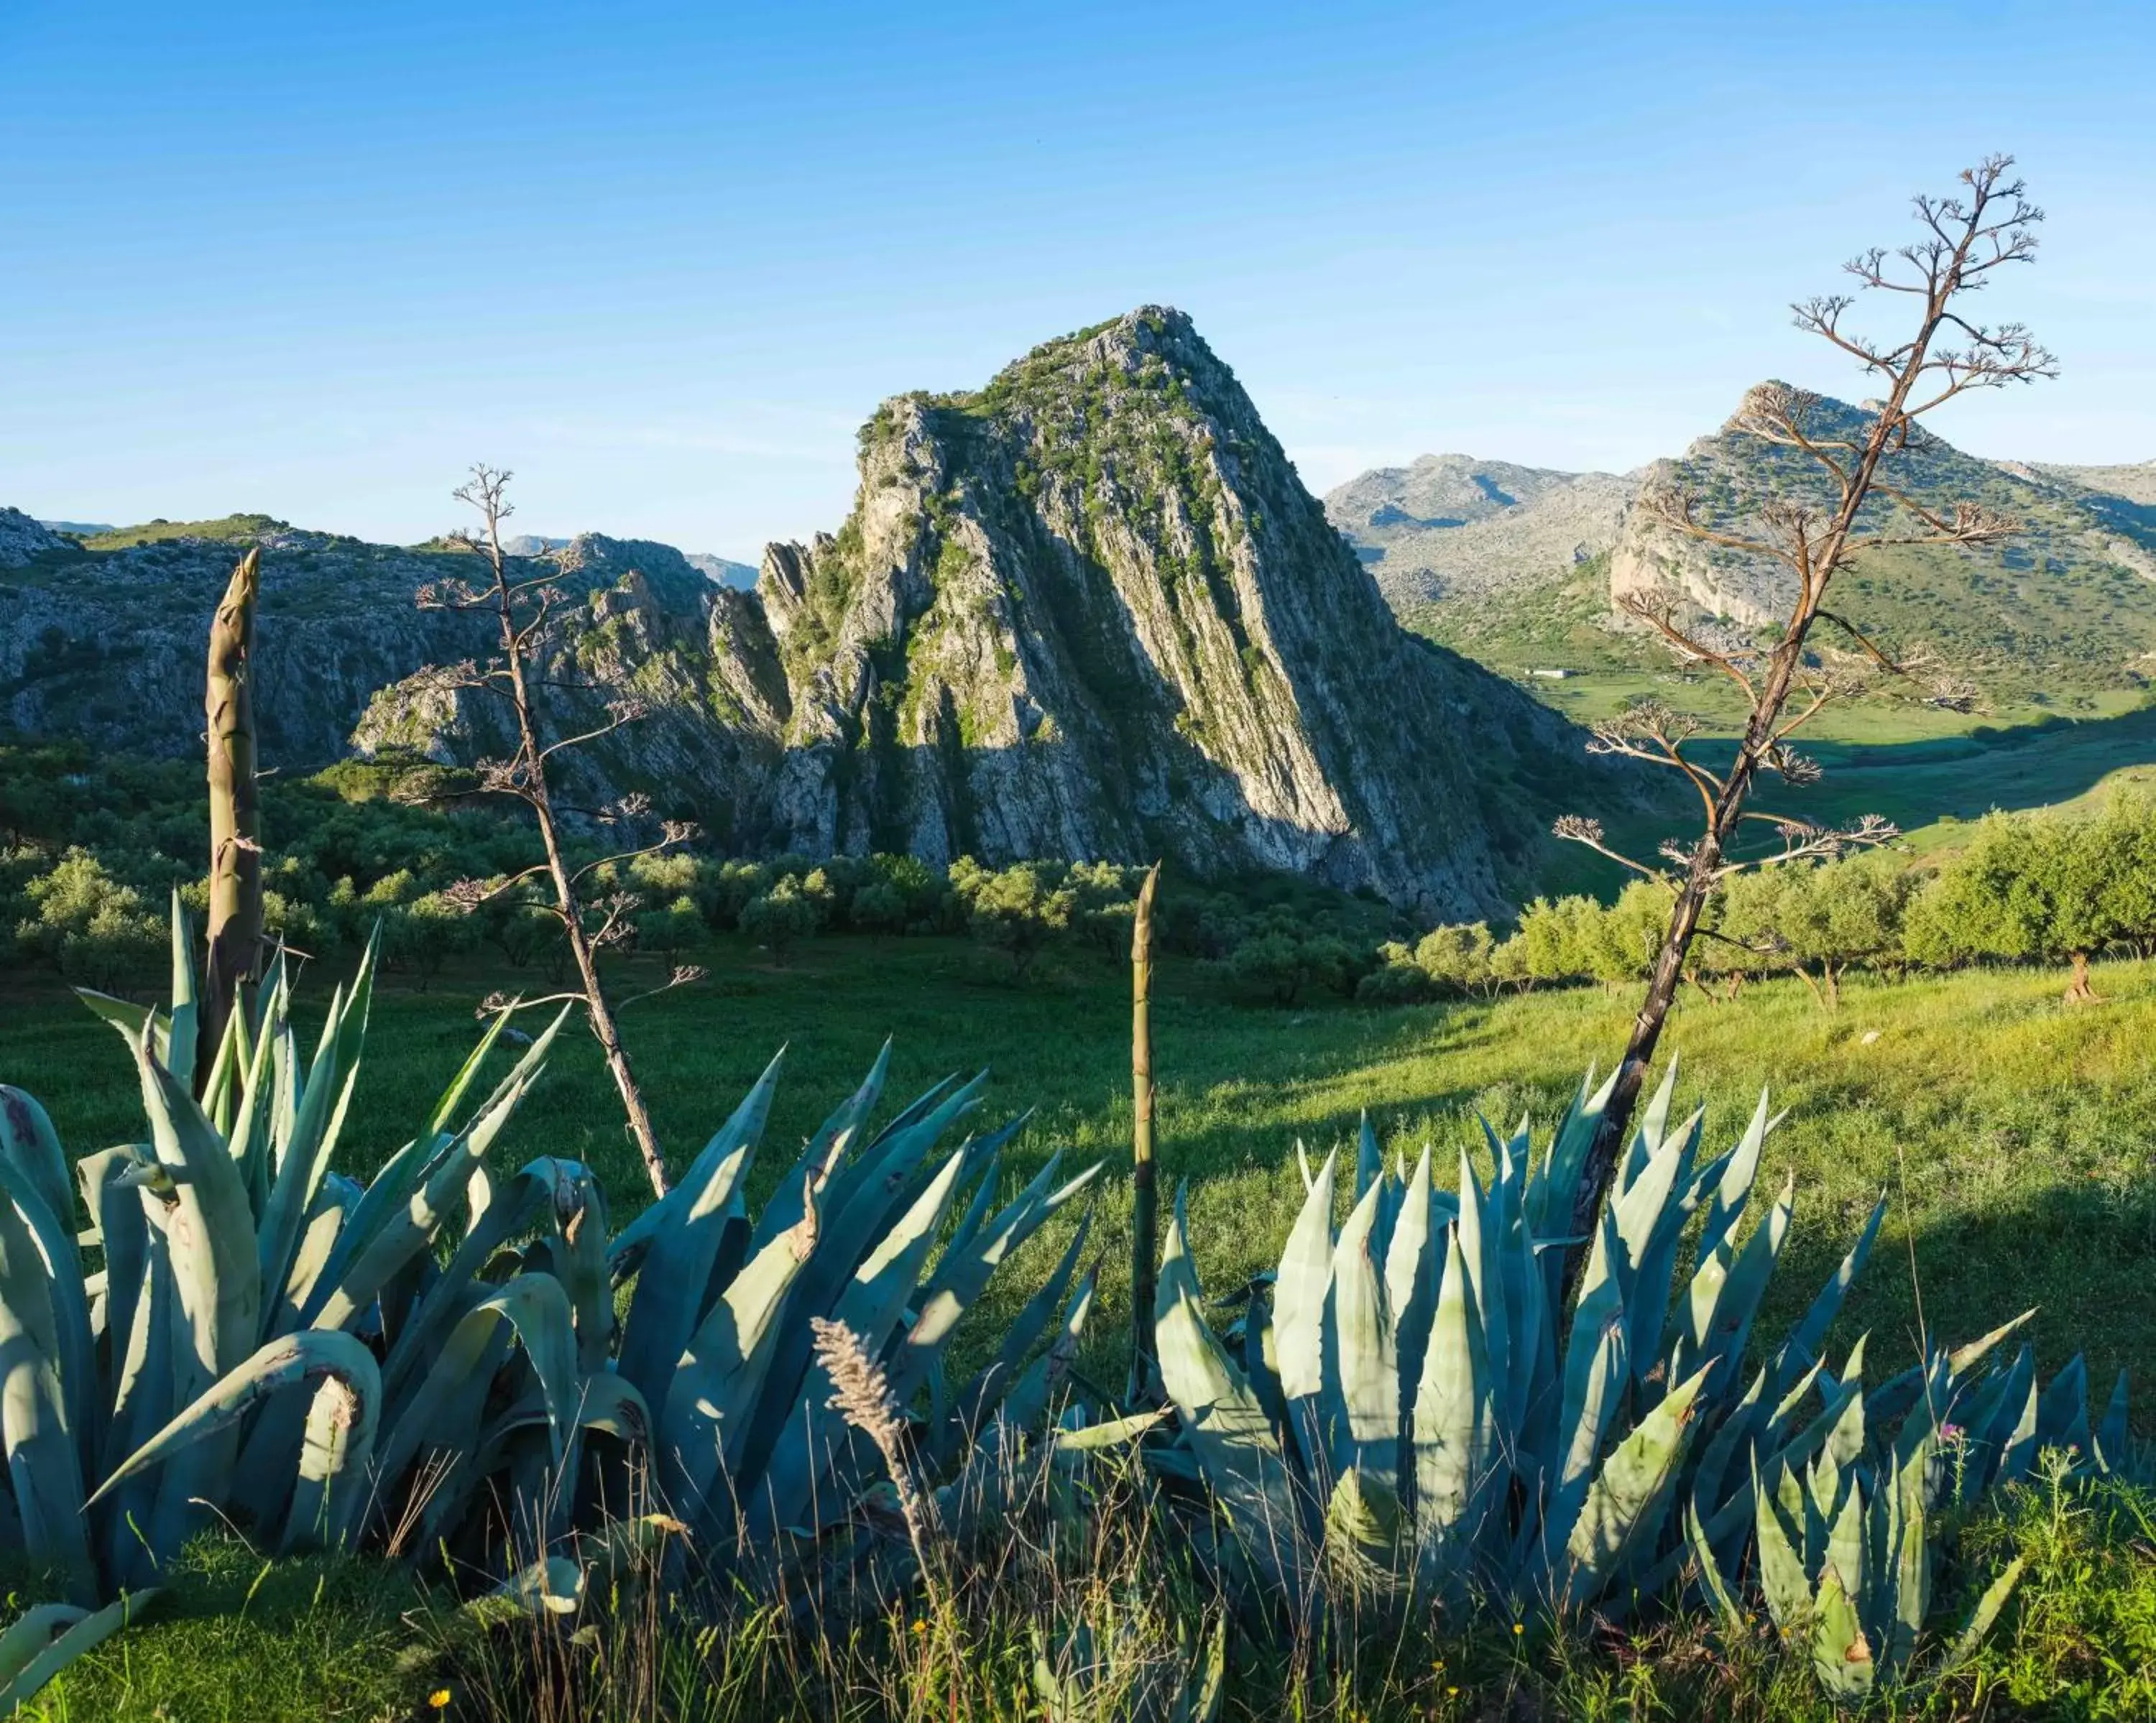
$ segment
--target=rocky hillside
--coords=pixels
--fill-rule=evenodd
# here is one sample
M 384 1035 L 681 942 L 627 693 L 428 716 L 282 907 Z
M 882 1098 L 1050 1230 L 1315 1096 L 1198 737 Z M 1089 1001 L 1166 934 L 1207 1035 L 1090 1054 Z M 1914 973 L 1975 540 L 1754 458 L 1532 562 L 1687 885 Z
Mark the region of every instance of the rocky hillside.
M 2089 481 L 2097 474 L 1984 460 L 1929 434 L 1893 459 L 1883 477 L 1919 503 L 1939 510 L 1961 500 L 1983 504 L 2019 520 L 2025 531 L 2004 543 L 1966 549 L 1888 548 L 1866 555 L 1841 577 L 1842 608 L 1901 651 L 1928 645 L 1988 687 L 2116 685 L 2156 669 L 2156 512 Z M 1780 563 L 1683 539 L 1634 510 L 1609 559 L 1612 594 L 1656 587 L 1681 590 L 1701 620 L 1748 629 L 1772 623 L 1788 610 L 1792 577 Z M 1778 448 L 1726 428 L 1651 470 L 1653 482 L 1670 482 L 1699 495 L 1717 518 L 1745 520 L 1771 497 L 1800 495 L 1828 503 L 1817 465 L 1799 451 Z M 1817 421 L 1831 435 L 1858 439 L 1868 431 L 1871 416 L 1863 408 L 1825 400 Z M 1861 525 L 1881 529 L 1892 524 L 1893 510 L 1877 500 Z
M 1564 472 L 1443 454 L 1421 456 L 1407 467 L 1376 469 L 1332 490 L 1324 499 L 1327 515 L 1368 564 L 1390 603 L 1402 613 L 1441 598 L 1470 598 L 1542 582 L 1557 571 L 1583 563 L 1614 546 L 1639 476 Z
M 523 546 L 555 569 L 573 606 L 556 649 L 560 673 L 639 695 L 649 715 L 585 756 L 572 799 L 587 803 L 633 787 L 747 852 L 910 850 L 931 859 L 1171 856 L 1199 871 L 1287 869 L 1445 916 L 1496 910 L 1589 768 L 1575 732 L 1499 679 L 1398 627 L 1368 572 L 1327 520 L 1233 377 L 1178 312 L 1150 308 L 1038 349 L 975 393 L 896 398 L 862 429 L 857 505 L 837 533 L 768 549 L 753 592 L 719 583 L 668 546 L 591 537 Z M 423 672 L 486 649 L 471 623 L 413 608 L 414 589 L 455 569 L 448 546 L 393 550 L 243 518 L 73 541 L 1 522 L 0 580 L 14 600 L 0 624 L 6 715 L 21 728 L 88 734 L 121 748 L 192 748 L 200 723 L 200 629 L 240 543 L 264 546 L 262 696 L 265 756 L 290 770 L 357 750 L 466 762 L 503 749 L 500 714 Z M 596 711 L 595 700 L 555 714 L 565 727 Z
M 976 394 L 901 397 L 864 430 L 858 505 L 837 535 L 769 551 L 759 586 L 794 702 L 770 815 L 783 841 L 808 849 L 904 846 L 922 854 L 1175 856 L 1198 869 L 1286 868 L 1448 912 L 1494 904 L 1504 874 L 1533 849 L 1555 783 L 1580 770 L 1576 744 L 1498 680 L 1399 629 L 1372 580 L 1302 486 L 1238 382 L 1179 313 L 1151 308 L 1036 350 Z
M 1630 507 L 1643 483 L 1671 483 L 1692 490 L 1717 517 L 1744 517 L 1772 495 L 1816 491 L 1815 471 L 1804 457 L 1725 428 L 1697 441 L 1681 456 L 1629 475 L 1570 474 L 1445 455 L 1363 475 L 1327 497 L 1327 514 L 1368 562 L 1399 612 L 1439 639 L 1509 669 L 1568 659 L 1607 666 L 1628 656 L 1659 662 L 1655 649 L 1630 635 L 1610 607 L 1617 593 L 1652 587 L 1681 592 L 1699 623 L 1738 632 L 1772 623 L 1787 603 L 1781 566 L 1681 538 Z M 1994 462 L 1969 455 L 1935 437 L 1901 459 L 1897 483 L 1927 505 L 1979 500 L 2022 520 L 2028 531 L 2005 544 L 1952 552 L 1899 549 L 1877 552 L 1845 576 L 1845 604 L 1898 649 L 1930 645 L 1995 695 L 2130 686 L 2156 671 L 2156 466 L 2074 467 Z M 1846 431 L 1862 430 L 1863 409 L 1828 401 L 1822 409 Z

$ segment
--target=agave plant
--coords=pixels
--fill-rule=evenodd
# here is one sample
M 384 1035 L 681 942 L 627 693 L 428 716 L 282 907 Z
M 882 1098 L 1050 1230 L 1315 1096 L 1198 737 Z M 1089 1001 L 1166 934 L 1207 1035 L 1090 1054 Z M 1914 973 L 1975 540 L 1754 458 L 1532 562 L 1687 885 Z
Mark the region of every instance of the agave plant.
M 1839 1700 L 1861 1700 L 1881 1680 L 1900 1678 L 1911 1666 L 1930 1609 L 1940 1503 L 1956 1486 L 1941 1454 L 1942 1424 L 1933 1408 L 1950 1403 L 1954 1392 L 1950 1363 L 1934 1361 L 1924 1406 L 1906 1419 L 1894 1439 L 1868 1443 L 1866 1400 L 1851 1395 L 1827 1442 L 1806 1468 L 1780 1459 L 1752 1474 L 1759 1587 L 1775 1625 L 1786 1638 L 1807 1643 L 1820 1685 Z M 1934 1674 L 1949 1671 L 1976 1649 L 2018 1582 L 2023 1564 L 2017 1558 L 1982 1596 L 1964 1631 L 1934 1665 Z M 1694 1507 L 1687 1509 L 1686 1524 L 1702 1585 L 1732 1631 L 1742 1632 L 1741 1614 Z M 1844 1375 L 1859 1378 L 1861 1356 Z
M 203 1104 L 193 1096 L 192 991 L 182 928 L 174 1007 L 160 1013 L 93 997 L 91 1003 L 126 1035 L 140 1080 L 150 1141 L 85 1156 L 74 1169 L 90 1226 L 78 1242 L 67 1160 L 44 1110 L 19 1090 L 7 1091 L 0 1172 L 0 1322 L 23 1342 L 11 1349 L 17 1412 L 4 1428 L 16 1512 L 12 1530 L 31 1559 L 58 1572 L 75 1605 L 149 1581 L 213 1515 L 242 1516 L 282 1547 L 348 1537 L 372 1499 L 377 1431 L 412 1408 L 383 1389 L 429 1347 L 429 1335 L 403 1317 L 420 1295 L 455 1297 L 461 1285 L 437 1267 L 431 1247 L 467 1202 L 475 1169 L 542 1067 L 559 1018 L 460 1125 L 456 1120 L 500 1028 L 465 1063 L 418 1134 L 365 1190 L 331 1170 L 356 1078 L 372 991 L 373 950 L 332 1003 L 312 1059 L 301 1056 L 280 967 L 248 1010 L 230 1017 Z M 534 1330 L 525 1336 L 533 1361 L 547 1356 Z M 102 1267 L 86 1267 L 82 1246 L 101 1251 Z
M 1427 1150 L 1414 1171 L 1388 1172 L 1366 1121 L 1346 1224 L 1334 1228 L 1337 1156 L 1313 1174 L 1267 1299 L 1254 1294 L 1233 1356 L 1205 1326 L 1180 1202 L 1167 1250 L 1159 1307 L 1163 1379 L 1183 1424 L 1194 1466 L 1227 1509 L 1245 1553 L 1272 1580 L 1301 1587 L 1321 1551 L 1454 1599 L 1485 1586 L 1574 1610 L 1646 1575 L 1671 1543 L 1670 1509 L 1706 1442 L 1734 1407 L 1772 1408 L 1750 1431 L 1755 1444 L 1804 1450 L 1825 1432 L 1794 1427 L 1795 1393 L 1877 1231 L 1878 1210 L 1798 1328 L 1742 1394 L 1741 1367 L 1758 1307 L 1788 1231 L 1791 1192 L 1763 1204 L 1753 1191 L 1763 1145 L 1774 1124 L 1763 1098 L 1742 1140 L 1718 1158 L 1702 1158 L 1702 1115 L 1670 1127 L 1674 1070 L 1643 1116 L 1581 1276 L 1567 1333 L 1554 1320 L 1562 1256 L 1544 1228 L 1565 1213 L 1608 1091 L 1584 1084 L 1543 1157 L 1533 1163 L 1525 1124 L 1508 1140 L 1489 1132 L 1495 1174 L 1486 1188 L 1463 1155 L 1456 1195 L 1435 1190 Z M 1676 1271 L 1687 1238 L 1694 1268 L 1681 1286 Z
M 243 1525 L 277 1548 L 353 1543 L 464 1556 L 499 1572 L 541 1561 L 572 1523 L 637 1511 L 651 1482 L 697 1533 L 738 1544 L 844 1515 L 874 1476 L 872 1455 L 826 1407 L 830 1387 L 808 1346 L 813 1318 L 843 1320 L 873 1349 L 906 1403 L 927 1402 L 930 1451 L 956 1457 L 983 1418 L 1045 1410 L 1049 1376 L 1073 1341 L 1031 1360 L 1070 1287 L 1086 1226 L 979 1377 L 953 1397 L 942 1378 L 948 1341 L 998 1268 L 1093 1177 L 1060 1181 L 1054 1160 L 1008 1204 L 995 1205 L 999 1152 L 1024 1120 L 936 1154 L 937 1141 L 979 1105 L 983 1081 L 942 1083 L 872 1134 L 890 1050 L 824 1125 L 753 1223 L 743 1193 L 781 1068 L 776 1059 L 668 1197 L 610 1237 L 603 1198 L 588 1167 L 552 1156 L 499 1174 L 488 1156 L 545 1064 L 566 1012 L 533 1038 L 476 1107 L 465 1105 L 510 1020 L 498 1015 L 416 1133 L 364 1187 L 334 1170 L 372 1003 L 374 947 L 333 999 L 311 1059 L 301 1056 L 282 964 L 228 1024 L 200 1099 L 191 1091 L 195 1018 L 186 929 L 176 916 L 174 1003 L 163 1011 L 90 998 L 126 1036 L 140 1079 L 150 1141 L 86 1156 L 75 1168 L 90 1226 L 77 1240 L 67 1157 L 43 1108 L 18 1090 L 0 1095 L 0 1342 L 8 1362 L 0 1430 L 13 1490 L 0 1540 L 57 1574 L 74 1608 L 150 1582 L 212 1517 Z M 1081 1321 L 1090 1279 L 1065 1320 Z

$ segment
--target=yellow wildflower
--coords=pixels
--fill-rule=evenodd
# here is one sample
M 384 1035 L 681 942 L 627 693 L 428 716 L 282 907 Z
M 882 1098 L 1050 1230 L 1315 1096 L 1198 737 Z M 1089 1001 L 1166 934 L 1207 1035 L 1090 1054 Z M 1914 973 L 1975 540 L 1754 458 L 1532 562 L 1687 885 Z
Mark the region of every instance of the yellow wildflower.
M 452 1695 L 449 1688 L 437 1689 L 429 1694 L 427 1703 L 429 1708 L 437 1710 L 445 1710 L 450 1703 Z

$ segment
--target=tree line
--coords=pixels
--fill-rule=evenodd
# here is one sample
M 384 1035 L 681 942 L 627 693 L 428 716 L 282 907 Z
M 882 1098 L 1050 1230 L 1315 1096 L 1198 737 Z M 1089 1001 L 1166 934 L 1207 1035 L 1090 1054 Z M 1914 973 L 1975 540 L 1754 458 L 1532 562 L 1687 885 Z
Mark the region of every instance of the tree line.
M 2090 960 L 2111 951 L 2156 956 L 2156 796 L 2128 786 L 2114 792 L 2095 813 L 1993 813 L 1975 824 L 1968 844 L 1940 859 L 1890 849 L 1819 862 L 1794 862 L 1731 875 L 1708 904 L 1682 975 L 1690 987 L 1715 999 L 1732 997 L 1750 980 L 1787 975 L 1802 979 L 1826 1009 L 1837 1005 L 1841 977 L 1853 967 L 1897 977 L 1912 968 L 1944 970 L 1985 961 L 2071 964 L 2070 998 L 2091 997 Z M 1645 979 L 1661 946 L 1669 916 L 1669 892 L 1657 882 L 1639 879 L 1609 904 L 1584 895 L 1534 899 L 1507 937 L 1484 923 L 1440 926 L 1416 941 L 1386 943 L 1381 965 L 1358 984 L 1358 997 L 1381 1003 L 1488 995 L 1540 985 L 1599 982 L 1614 988 Z

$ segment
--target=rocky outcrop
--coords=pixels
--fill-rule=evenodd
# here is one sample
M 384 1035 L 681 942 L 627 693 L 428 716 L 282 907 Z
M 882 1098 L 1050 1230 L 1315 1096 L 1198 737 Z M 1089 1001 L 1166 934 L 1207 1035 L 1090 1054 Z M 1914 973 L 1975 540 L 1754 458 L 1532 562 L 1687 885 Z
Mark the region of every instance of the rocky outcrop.
M 1291 869 L 1445 917 L 1496 912 L 1588 766 L 1575 731 L 1504 683 L 1397 626 L 1370 574 L 1305 490 L 1241 387 L 1178 311 L 1150 308 L 1037 349 L 974 393 L 898 397 L 863 429 L 857 504 L 838 532 L 767 549 L 752 592 L 719 583 L 669 546 L 595 536 L 528 545 L 562 592 L 547 673 L 557 731 L 600 725 L 609 698 L 634 697 L 639 720 L 562 761 L 563 803 L 591 809 L 632 789 L 740 852 L 908 850 L 931 860 L 1173 857 L 1199 872 Z M 8 714 L 17 725 L 171 752 L 197 745 L 203 619 L 243 542 L 265 546 L 260 652 L 264 760 L 295 770 L 343 751 L 470 764 L 512 746 L 499 705 L 434 670 L 490 650 L 485 619 L 415 609 L 416 589 L 471 567 L 449 546 L 393 551 L 249 517 L 193 528 L 38 545 L 19 558 L 0 644 Z
M 289 771 L 320 766 L 341 756 L 351 728 L 376 690 L 428 663 L 466 656 L 480 638 L 466 621 L 414 608 L 415 588 L 445 572 L 445 554 L 375 546 L 270 522 L 95 549 L 56 537 L 28 556 L 0 555 L 0 721 L 27 731 L 81 736 L 102 746 L 153 754 L 192 753 L 201 747 L 207 621 L 246 545 L 263 545 L 262 629 L 256 652 L 256 708 L 264 765 Z
M 1327 494 L 1326 515 L 1368 563 L 1389 600 L 1402 612 L 1444 598 L 1470 598 L 1543 583 L 1556 572 L 1584 562 L 1615 545 L 1638 477 L 1535 469 L 1456 454 L 1423 455 L 1409 465 L 1369 471 Z
M 13 507 L 0 507 L 0 569 L 14 569 L 27 567 L 49 556 L 66 551 L 69 542 L 35 520 Z
M 973 395 L 905 397 L 886 405 L 864 433 L 860 500 L 840 533 L 767 552 L 758 587 L 793 691 L 784 759 L 769 803 L 778 842 L 808 851 L 905 847 L 926 856 L 1173 855 L 1197 869 L 1290 869 L 1446 914 L 1483 910 L 1502 900 L 1503 877 L 1537 846 L 1544 797 L 1529 784 L 1578 770 L 1563 730 L 1501 682 L 1399 630 L 1368 573 L 1327 522 L 1233 377 L 1178 312 L 1151 308 L 1037 350 Z

